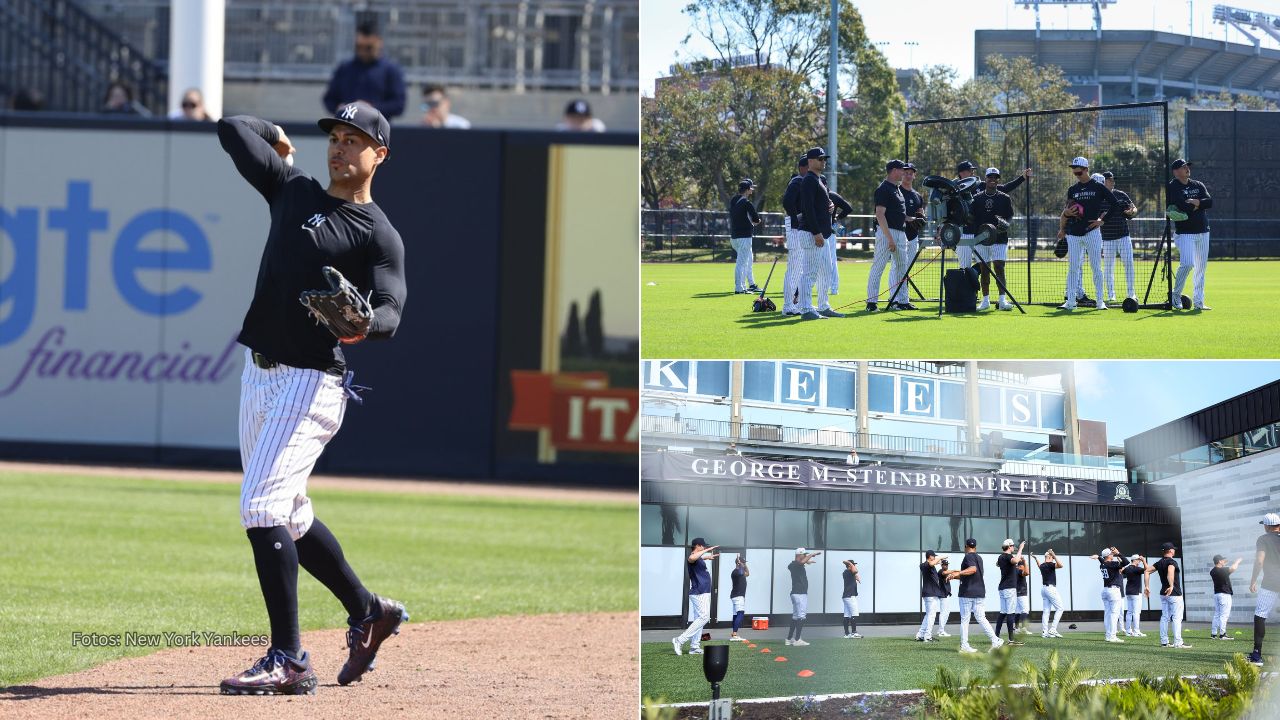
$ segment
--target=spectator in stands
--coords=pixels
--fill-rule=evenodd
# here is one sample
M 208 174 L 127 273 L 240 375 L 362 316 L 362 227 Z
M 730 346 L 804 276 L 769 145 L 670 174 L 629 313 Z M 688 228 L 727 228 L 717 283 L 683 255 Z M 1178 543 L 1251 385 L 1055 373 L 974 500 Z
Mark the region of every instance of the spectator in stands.
M 44 96 L 39 90 L 34 88 L 25 87 L 17 90 L 10 99 L 10 103 L 11 109 L 21 111 L 39 111 L 44 109 Z
M 422 123 L 427 127 L 453 129 L 470 129 L 471 123 L 466 119 L 460 116 L 451 114 L 451 101 L 444 87 L 437 84 L 428 84 L 423 87 Z
M 374 106 L 389 120 L 404 113 L 406 101 L 406 91 L 402 69 L 395 63 L 382 57 L 382 40 L 374 23 L 362 23 L 357 30 L 354 58 L 339 65 L 334 72 L 322 101 L 330 113 L 336 113 L 339 106 L 362 99 Z
M 600 132 L 605 132 L 606 128 L 603 122 L 593 117 L 590 106 L 584 99 L 578 99 L 571 102 L 566 108 L 562 121 L 557 124 L 557 129 L 564 131 Z
M 112 114 L 151 115 L 144 107 L 135 102 L 133 88 L 123 81 L 113 81 L 108 87 L 101 112 Z
M 190 88 L 184 93 L 179 110 L 170 114 L 170 119 L 181 120 L 187 120 L 207 122 L 212 120 L 205 108 L 201 91 L 195 88 Z

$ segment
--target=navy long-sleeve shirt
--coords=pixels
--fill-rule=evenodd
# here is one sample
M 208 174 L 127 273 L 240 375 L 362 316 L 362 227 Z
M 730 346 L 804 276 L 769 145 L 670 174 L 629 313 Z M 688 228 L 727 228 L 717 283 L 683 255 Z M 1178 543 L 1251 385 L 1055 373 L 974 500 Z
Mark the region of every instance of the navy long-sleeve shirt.
M 1212 200 L 1205 185 L 1199 181 L 1191 179 L 1185 184 L 1176 178 L 1169 181 L 1166 188 L 1166 203 L 1177 207 L 1188 215 L 1188 219 L 1184 221 L 1175 221 L 1175 229 L 1180 234 L 1197 234 L 1209 231 L 1209 220 L 1206 210 L 1212 207 Z M 1190 199 L 1196 199 L 1201 202 L 1198 207 L 1186 202 Z
M 755 225 L 760 219 L 755 207 L 748 198 L 743 195 L 735 195 L 729 204 L 729 213 L 732 238 L 753 238 Z
M 238 338 L 239 342 L 275 361 L 292 366 L 332 372 L 346 368 L 340 342 L 324 327 L 316 324 L 299 300 L 302 291 L 329 288 L 321 268 L 332 265 L 364 293 L 370 293 L 374 316 L 368 338 L 390 338 L 398 326 L 406 295 L 403 241 L 380 208 L 374 203 L 357 204 L 332 196 L 315 179 L 284 162 L 273 147 L 279 138 L 274 125 L 256 117 L 236 116 L 219 120 L 217 127 L 220 144 L 231 157 L 238 171 L 268 202 L 271 223 L 258 272 L 254 295 Z
M 799 192 L 798 205 L 801 215 L 802 229 L 812 234 L 819 234 L 826 238 L 832 237 L 833 232 L 828 191 L 817 174 L 810 171 L 804 178 Z
M 1104 203 L 1117 208 L 1119 203 L 1111 191 L 1103 184 L 1091 179 L 1074 184 L 1068 189 L 1066 194 L 1069 202 L 1080 203 L 1084 208 L 1084 214 L 1069 219 L 1066 228 L 1066 233 L 1075 236 L 1085 236 L 1089 231 L 1089 224 L 1098 219 L 1102 212 Z
M 339 65 L 334 71 L 323 99 L 325 106 L 330 113 L 336 113 L 338 106 L 358 100 L 364 100 L 378 109 L 389 120 L 404 113 L 406 101 L 406 92 L 403 71 L 396 63 L 381 57 L 369 64 L 353 58 Z
M 1112 190 L 1113 194 L 1118 202 L 1119 206 L 1109 206 L 1106 211 L 1105 222 L 1101 229 L 1102 239 L 1107 240 L 1116 240 L 1130 235 L 1128 220 L 1123 211 L 1132 206 L 1132 200 L 1127 194 L 1119 190 Z

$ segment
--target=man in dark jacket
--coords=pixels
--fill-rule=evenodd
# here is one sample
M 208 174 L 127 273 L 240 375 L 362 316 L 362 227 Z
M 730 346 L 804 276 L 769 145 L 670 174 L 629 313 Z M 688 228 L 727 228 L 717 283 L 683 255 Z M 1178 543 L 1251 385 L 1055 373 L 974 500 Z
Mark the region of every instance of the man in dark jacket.
M 375 25 L 371 23 L 362 23 L 357 30 L 354 58 L 339 65 L 334 71 L 323 99 L 326 109 L 335 114 L 338 107 L 350 102 L 363 100 L 374 106 L 389 120 L 402 114 L 406 103 L 405 84 L 402 69 L 393 62 L 382 57 L 382 40 Z

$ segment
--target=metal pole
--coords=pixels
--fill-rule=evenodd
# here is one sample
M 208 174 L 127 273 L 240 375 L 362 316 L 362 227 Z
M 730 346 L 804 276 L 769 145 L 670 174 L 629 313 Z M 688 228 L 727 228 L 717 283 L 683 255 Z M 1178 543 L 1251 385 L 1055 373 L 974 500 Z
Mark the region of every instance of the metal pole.
M 1027 290 L 1026 303 L 1032 303 L 1034 296 L 1032 285 L 1032 264 L 1035 260 L 1035 245 L 1038 241 L 1039 225 L 1039 218 L 1033 219 L 1031 203 L 1030 180 L 1024 183 L 1025 221 L 1028 246 L 1028 259 L 1026 263 L 1027 271 Z M 1030 153 L 1029 116 L 1023 116 L 1024 129 L 1024 168 L 1030 168 Z M 1036 223 L 1035 233 L 1032 232 L 1032 222 Z
M 829 33 L 829 66 L 827 82 L 827 142 L 830 159 L 828 166 L 828 187 L 830 191 L 837 192 L 837 175 L 838 157 L 837 134 L 837 107 L 838 45 L 838 26 L 839 0 L 831 0 L 831 11 Z

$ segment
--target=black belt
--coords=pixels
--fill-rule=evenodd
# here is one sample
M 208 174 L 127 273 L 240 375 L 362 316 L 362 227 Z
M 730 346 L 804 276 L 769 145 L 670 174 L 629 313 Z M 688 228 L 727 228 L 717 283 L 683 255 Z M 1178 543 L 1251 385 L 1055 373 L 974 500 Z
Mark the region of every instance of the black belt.
M 278 368 L 281 364 L 256 351 L 251 351 L 251 356 L 253 364 L 259 368 L 268 370 Z M 344 369 L 337 367 L 330 367 L 323 370 L 325 373 L 333 376 L 340 377 L 344 376 Z

